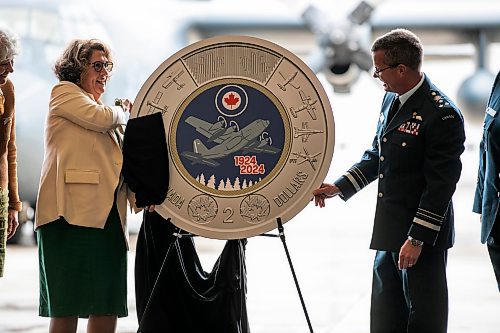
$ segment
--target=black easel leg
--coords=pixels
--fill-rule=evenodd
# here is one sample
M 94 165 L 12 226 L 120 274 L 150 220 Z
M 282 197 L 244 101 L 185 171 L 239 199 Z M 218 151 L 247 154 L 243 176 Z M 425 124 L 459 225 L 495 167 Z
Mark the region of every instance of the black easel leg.
M 306 307 L 300 288 L 294 269 L 289 252 L 287 247 L 284 233 L 284 229 L 280 217 L 278 217 L 277 220 L 278 229 L 279 233 L 279 236 L 282 241 L 285 251 L 289 264 L 293 277 L 299 297 L 301 302 L 304 313 L 309 327 L 309 332 L 313 333 L 313 329 L 310 320 Z
M 144 310 L 141 318 L 137 332 L 137 333 L 141 333 L 142 332 L 142 328 L 143 322 L 147 314 L 151 301 L 156 290 L 159 282 L 164 271 L 164 269 L 172 248 L 175 242 L 177 242 L 180 236 L 180 228 L 176 228 L 176 230 L 172 235 L 172 239 L 169 245 L 163 261 L 156 279 L 150 294 Z

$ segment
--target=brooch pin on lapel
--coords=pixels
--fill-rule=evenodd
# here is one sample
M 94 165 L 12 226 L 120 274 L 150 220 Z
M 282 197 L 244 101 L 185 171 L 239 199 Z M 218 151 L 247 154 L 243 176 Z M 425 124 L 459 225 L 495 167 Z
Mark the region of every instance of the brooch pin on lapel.
M 419 116 L 417 112 L 413 112 L 412 117 L 414 119 L 418 120 L 423 121 L 422 117 L 420 115 Z

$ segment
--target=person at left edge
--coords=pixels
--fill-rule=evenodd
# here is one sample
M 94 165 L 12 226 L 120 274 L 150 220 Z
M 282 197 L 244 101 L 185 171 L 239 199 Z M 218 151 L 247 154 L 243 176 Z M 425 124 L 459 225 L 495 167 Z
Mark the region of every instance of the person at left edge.
M 5 28 L 0 28 L 0 277 L 3 277 L 5 259 L 6 241 L 14 235 L 18 226 L 18 213 L 22 207 L 18 193 L 17 170 L 17 150 L 15 140 L 15 111 L 14 86 L 12 82 L 8 77 L 14 70 L 14 57 L 18 52 L 18 44 L 17 37 L 9 30 Z
M 79 318 L 88 318 L 87 333 L 102 333 L 115 332 L 117 319 L 128 315 L 127 302 L 127 258 L 128 236 L 126 220 L 127 196 L 132 204 L 135 198 L 121 179 L 122 157 L 121 147 L 123 127 L 126 123 L 132 104 L 128 99 L 121 100 L 121 106 L 107 106 L 102 100 L 113 66 L 110 48 L 99 40 L 73 40 L 55 64 L 54 71 L 60 82 L 52 88 L 45 128 L 45 149 L 38 195 L 35 222 L 39 250 L 40 292 L 39 316 L 51 317 L 49 333 L 76 332 Z

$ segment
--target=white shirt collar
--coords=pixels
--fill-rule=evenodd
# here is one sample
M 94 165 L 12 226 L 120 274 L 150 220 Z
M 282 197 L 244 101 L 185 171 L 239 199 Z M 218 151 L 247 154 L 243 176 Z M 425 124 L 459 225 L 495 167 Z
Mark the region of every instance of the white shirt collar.
M 425 74 L 422 74 L 422 76 L 419 82 L 411 89 L 405 93 L 399 96 L 400 104 L 401 102 L 400 107 L 414 94 L 416 90 L 418 90 L 423 83 L 425 78 Z

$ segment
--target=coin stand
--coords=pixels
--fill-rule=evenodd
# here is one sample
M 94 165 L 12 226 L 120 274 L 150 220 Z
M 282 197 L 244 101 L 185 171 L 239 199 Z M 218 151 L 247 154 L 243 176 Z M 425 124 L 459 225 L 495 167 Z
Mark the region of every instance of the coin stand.
M 304 300 L 291 258 L 286 242 L 286 238 L 284 233 L 284 229 L 280 216 L 276 219 L 278 234 L 263 233 L 257 236 L 271 237 L 275 238 L 279 237 L 282 242 L 295 284 L 301 304 L 309 329 L 310 333 L 313 333 L 313 329 Z M 165 270 L 165 266 L 170 254 L 172 248 L 179 239 L 185 237 L 196 237 L 198 236 L 191 233 L 182 232 L 180 228 L 177 227 L 176 231 L 171 234 L 173 239 L 168 248 L 158 274 L 150 294 L 144 311 L 139 326 L 137 333 L 141 333 L 142 321 L 146 318 L 146 314 L 149 308 L 150 302 L 157 288 L 158 283 L 161 279 L 162 275 Z
M 325 90 L 313 71 L 295 54 L 272 42 L 253 37 L 228 35 L 209 38 L 191 44 L 172 55 L 155 70 L 143 85 L 133 104 L 131 119 L 160 113 L 164 124 L 169 164 L 169 187 L 165 200 L 154 209 L 164 219 L 170 218 L 175 226 L 194 235 L 220 240 L 243 239 L 259 235 L 265 236 L 278 225 L 279 234 L 274 236 L 281 238 L 309 327 L 313 331 L 285 240 L 283 226 L 309 204 L 312 191 L 320 186 L 326 176 L 332 159 L 335 140 L 335 129 L 332 109 Z M 188 235 L 175 233 L 173 243 Z
M 304 314 L 306 318 L 310 333 L 313 333 L 313 329 L 303 297 L 301 291 L 298 281 L 289 252 L 286 242 L 283 225 L 280 216 L 276 220 L 278 228 L 278 234 L 272 234 L 264 233 L 259 236 L 275 237 L 279 237 L 281 239 L 287 258 L 291 271 L 294 281 L 301 303 Z

